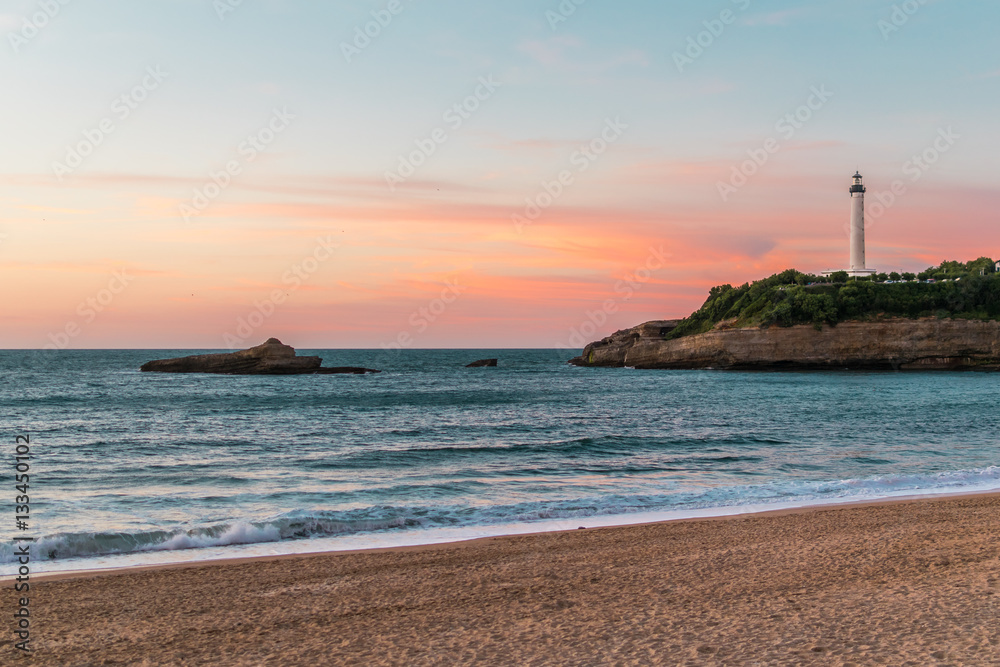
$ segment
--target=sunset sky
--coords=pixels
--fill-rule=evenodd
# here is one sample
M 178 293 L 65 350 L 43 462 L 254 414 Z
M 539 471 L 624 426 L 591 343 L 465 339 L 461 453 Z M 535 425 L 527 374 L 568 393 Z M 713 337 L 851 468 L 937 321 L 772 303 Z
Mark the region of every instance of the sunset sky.
M 881 270 L 919 270 L 945 259 L 999 258 L 1000 51 L 995 38 L 1000 2 L 776 1 L 429 0 L 304 2 L 277 0 L 10 0 L 0 10 L 0 124 L 0 276 L 4 282 L 0 348 L 227 348 L 236 340 L 251 346 L 273 335 L 299 348 L 376 348 L 402 340 L 404 347 L 572 347 L 646 320 L 684 316 L 701 304 L 713 284 L 747 282 L 789 267 L 816 272 L 846 265 L 850 176 L 860 168 L 868 188 L 868 211 L 895 186 L 899 195 L 868 221 L 868 265 Z

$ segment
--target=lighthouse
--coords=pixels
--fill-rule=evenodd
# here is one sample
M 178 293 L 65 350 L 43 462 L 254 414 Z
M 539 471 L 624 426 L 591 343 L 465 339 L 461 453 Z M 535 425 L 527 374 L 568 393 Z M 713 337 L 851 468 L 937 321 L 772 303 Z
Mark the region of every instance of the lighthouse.
M 858 170 L 853 177 L 853 182 L 849 190 L 851 197 L 850 242 L 850 259 L 847 274 L 852 277 L 863 277 L 875 274 L 876 270 L 867 268 L 866 264 L 864 199 L 866 188 L 863 183 L 863 178 Z M 823 275 L 829 276 L 837 271 L 824 271 Z
M 849 191 L 851 196 L 850 249 L 850 262 L 848 272 L 850 276 L 867 276 L 876 272 L 866 268 L 865 245 L 865 232 L 864 199 L 866 189 L 863 183 L 863 176 L 857 171 L 853 177 L 853 183 Z

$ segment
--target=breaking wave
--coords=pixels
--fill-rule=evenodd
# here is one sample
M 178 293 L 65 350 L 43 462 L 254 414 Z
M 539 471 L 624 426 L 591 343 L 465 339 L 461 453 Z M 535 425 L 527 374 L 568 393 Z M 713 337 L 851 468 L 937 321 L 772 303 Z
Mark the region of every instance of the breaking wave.
M 714 488 L 700 491 L 644 495 L 601 495 L 588 499 L 536 502 L 494 506 L 377 506 L 342 512 L 306 511 L 291 512 L 264 521 L 240 521 L 169 530 L 151 530 L 132 532 L 89 532 L 53 534 L 40 539 L 31 547 L 34 560 L 56 560 L 252 544 L 442 527 L 473 527 L 593 517 L 624 516 L 640 512 L 709 510 L 718 509 L 720 514 L 729 514 L 743 506 L 759 507 L 774 504 L 816 505 L 881 499 L 895 497 L 1000 490 L 1000 466 L 970 470 L 907 475 L 882 475 L 865 478 L 821 482 L 805 481 Z M 6 544 L 0 545 L 0 563 L 15 563 L 14 549 Z

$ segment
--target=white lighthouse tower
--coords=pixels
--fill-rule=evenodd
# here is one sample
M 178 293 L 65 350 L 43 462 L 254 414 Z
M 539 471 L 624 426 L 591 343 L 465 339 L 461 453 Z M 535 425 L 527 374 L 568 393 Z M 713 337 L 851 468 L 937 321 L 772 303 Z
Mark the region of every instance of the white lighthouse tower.
M 848 274 L 853 277 L 867 276 L 875 273 L 874 270 L 866 268 L 865 240 L 864 196 L 866 191 L 861 174 L 857 171 L 853 177 L 853 183 L 850 189 L 851 199 L 850 250 L 850 262 L 848 270 Z
M 864 198 L 866 191 L 861 174 L 857 171 L 853 177 L 853 183 L 849 191 L 851 195 L 850 248 L 850 260 L 847 272 L 850 277 L 863 277 L 870 276 L 876 273 L 875 269 L 870 269 L 866 267 L 865 236 Z M 838 271 L 824 271 L 823 275 L 829 276 Z

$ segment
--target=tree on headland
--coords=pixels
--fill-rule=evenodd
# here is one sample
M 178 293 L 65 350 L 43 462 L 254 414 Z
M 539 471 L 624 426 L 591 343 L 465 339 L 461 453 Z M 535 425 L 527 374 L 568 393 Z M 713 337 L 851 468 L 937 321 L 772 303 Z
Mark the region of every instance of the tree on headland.
M 944 261 L 939 266 L 931 267 L 919 273 L 916 277 L 921 280 L 953 280 L 970 276 L 991 275 L 996 272 L 994 260 L 988 257 L 981 257 L 975 260 L 965 263 L 954 261 Z
M 708 331 L 723 321 L 729 326 L 790 326 L 798 324 L 833 325 L 843 321 L 895 317 L 911 318 L 936 317 L 1000 320 L 1000 274 L 995 272 L 995 263 L 990 258 L 982 258 L 968 263 L 946 262 L 919 273 L 923 283 L 913 282 L 916 276 L 911 272 L 879 275 L 880 281 L 870 279 L 850 280 L 847 271 L 835 272 L 827 279 L 790 269 L 765 279 L 735 287 L 727 284 L 713 288 L 703 306 L 679 324 L 667 337 L 671 339 Z
M 969 262 L 966 266 L 966 273 L 970 275 L 987 275 L 995 273 L 996 269 L 996 263 L 991 258 L 985 257 L 981 257 L 976 260 Z
M 841 283 L 845 283 L 849 280 L 849 275 L 847 271 L 837 271 L 830 275 L 831 282 L 837 284 Z

